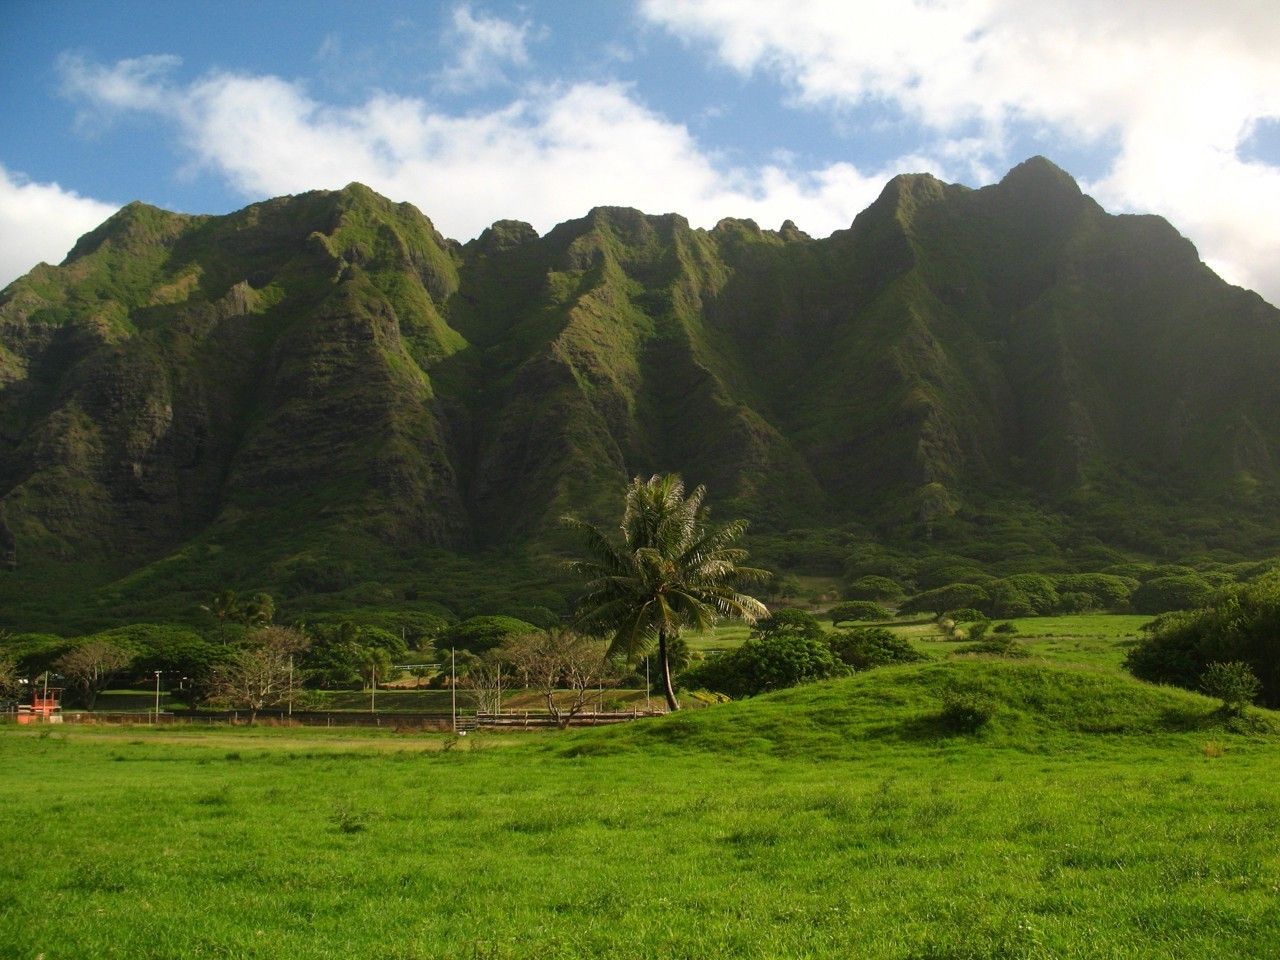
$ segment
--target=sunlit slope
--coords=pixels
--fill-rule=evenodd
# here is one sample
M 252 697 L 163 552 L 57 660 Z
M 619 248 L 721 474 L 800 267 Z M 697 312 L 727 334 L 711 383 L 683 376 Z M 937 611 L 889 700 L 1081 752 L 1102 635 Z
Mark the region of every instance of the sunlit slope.
M 504 220 L 465 246 L 443 238 L 421 212 L 358 186 L 275 199 L 224 217 L 190 217 L 133 203 L 81 240 L 61 267 L 41 266 L 0 293 L 0 554 L 18 569 L 48 561 L 111 564 L 113 577 L 136 572 L 153 587 L 205 589 L 205 578 L 306 593 L 302 565 L 350 564 L 349 584 L 380 580 L 374 565 L 430 548 L 467 553 L 493 547 L 510 554 L 556 546 L 561 513 L 612 520 L 622 485 L 632 475 L 670 469 L 709 486 L 720 514 L 747 516 L 757 532 L 840 527 L 879 535 L 932 536 L 995 509 L 1033 512 L 1065 542 L 1074 536 L 1153 553 L 1216 547 L 1256 553 L 1276 544 L 1280 458 L 1280 313 L 1253 294 L 1224 284 L 1164 220 L 1107 214 L 1050 162 L 1036 157 L 993 186 L 974 191 L 919 174 L 895 178 L 849 229 L 823 239 L 734 219 L 696 230 L 681 217 L 602 207 L 539 236 L 529 225 Z M 127 606 L 132 580 L 112 592 Z
M 1123 676 L 1067 667 L 973 658 L 871 670 L 846 679 L 810 684 L 705 710 L 692 710 L 611 730 L 581 732 L 551 748 L 574 756 L 661 747 L 819 759 L 855 759 L 869 749 L 908 744 L 962 748 L 965 744 L 1034 751 L 1078 748 L 1095 734 L 1144 735 L 1222 731 L 1217 702 L 1197 694 L 1147 684 Z M 943 715 L 945 705 L 958 697 L 986 705 L 991 719 L 973 731 L 952 727 Z M 1272 714 L 1263 711 L 1262 727 L 1272 725 Z

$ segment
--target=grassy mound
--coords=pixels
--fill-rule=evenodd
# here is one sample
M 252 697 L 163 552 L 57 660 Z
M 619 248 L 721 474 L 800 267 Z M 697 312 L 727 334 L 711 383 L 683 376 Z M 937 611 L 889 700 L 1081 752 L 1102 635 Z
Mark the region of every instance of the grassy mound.
M 581 731 L 553 748 L 574 756 L 609 753 L 664 744 L 719 752 L 769 754 L 794 758 L 847 759 L 878 743 L 939 743 L 979 738 L 984 744 L 1040 751 L 1070 746 L 1071 741 L 1096 734 L 1145 735 L 1212 729 L 1222 724 L 1215 701 L 1194 693 L 1146 684 L 1129 678 L 1042 664 L 984 660 L 962 660 L 877 669 L 844 679 L 807 685 L 706 710 L 694 711 L 604 731 Z M 982 705 L 989 717 L 974 730 L 966 732 L 943 714 L 947 705 L 956 702 Z M 1277 727 L 1270 712 L 1260 715 L 1262 728 Z

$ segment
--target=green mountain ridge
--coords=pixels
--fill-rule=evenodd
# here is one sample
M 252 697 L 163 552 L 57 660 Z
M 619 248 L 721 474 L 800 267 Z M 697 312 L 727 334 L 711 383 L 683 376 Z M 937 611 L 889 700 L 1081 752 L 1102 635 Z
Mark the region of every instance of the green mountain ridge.
M 80 240 L 61 267 L 41 265 L 0 293 L 0 550 L 12 570 L 0 576 L 0 599 L 68 590 L 45 583 L 75 569 L 75 594 L 117 610 L 145 591 L 196 594 L 214 580 L 309 594 L 335 578 L 349 586 L 401 562 L 421 589 L 441 600 L 430 569 L 517 556 L 528 584 L 555 580 L 543 559 L 563 544 L 555 519 L 566 512 L 608 522 L 629 476 L 670 469 L 708 486 L 719 516 L 747 515 L 759 535 L 835 530 L 851 538 L 947 541 L 1021 511 L 1064 538 L 1153 555 L 1216 549 L 1250 557 L 1280 548 L 1280 312 L 1257 296 L 1221 282 L 1173 227 L 1157 217 L 1108 215 L 1051 162 L 1035 157 L 978 191 L 913 174 L 896 177 L 848 229 L 821 240 L 730 218 L 705 231 L 679 217 L 604 206 L 539 236 L 528 224 L 501 220 L 465 246 L 444 238 L 413 205 L 392 203 L 359 184 L 261 202 L 226 216 L 184 216 L 134 202 Z

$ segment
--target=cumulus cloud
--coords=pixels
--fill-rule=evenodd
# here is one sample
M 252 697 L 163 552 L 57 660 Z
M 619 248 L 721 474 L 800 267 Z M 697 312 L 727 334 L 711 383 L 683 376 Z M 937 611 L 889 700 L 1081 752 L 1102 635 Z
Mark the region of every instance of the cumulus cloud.
M 687 41 L 709 46 L 718 61 L 740 73 L 772 75 L 788 86 L 797 103 L 840 110 L 873 104 L 889 106 L 937 135 L 936 155 L 965 155 L 969 173 L 980 178 L 1008 164 L 1011 134 L 1028 132 L 1047 142 L 1105 145 L 1115 154 L 1104 174 L 1085 186 L 1111 209 L 1161 213 L 1192 238 L 1205 256 L 1228 280 L 1254 286 L 1280 303 L 1280 166 L 1242 157 L 1241 148 L 1260 119 L 1280 117 L 1280 20 L 1267 0 L 1225 0 L 1212 4 L 1141 0 L 929 0 L 796 0 L 783 6 L 766 0 L 642 0 L 643 15 Z
M 95 227 L 117 210 L 116 206 L 81 196 L 54 183 L 31 182 L 0 165 L 0 288 L 20 276 L 42 261 L 56 263 L 61 261 L 79 237 Z
M 506 70 L 509 66 L 523 67 L 529 64 L 527 45 L 533 27 L 528 21 L 519 24 L 496 17 L 473 13 L 471 7 L 463 4 L 453 10 L 451 29 L 446 42 L 455 49 L 453 59 L 440 74 L 439 80 L 446 89 L 460 92 L 478 89 L 506 81 Z
M 217 73 L 185 85 L 155 73 L 136 91 L 132 109 L 171 119 L 194 164 L 218 173 L 247 198 L 342 186 L 356 179 L 393 198 L 414 201 L 446 234 L 467 240 L 499 218 L 521 218 L 543 231 L 596 205 L 633 205 L 652 213 L 676 211 L 707 227 L 726 215 L 752 217 L 773 228 L 789 217 L 811 233 L 822 234 L 847 226 L 897 169 L 863 171 L 843 162 L 812 171 L 798 171 L 782 161 L 758 167 L 734 167 L 705 152 L 684 125 L 670 122 L 639 103 L 630 87 L 613 82 L 534 87 L 497 110 L 461 115 L 440 112 L 421 99 L 378 93 L 356 107 L 338 107 L 315 100 L 302 85 L 271 76 Z M 88 106 L 101 101 L 115 111 L 138 70 L 131 60 L 110 66 L 69 61 L 67 83 Z

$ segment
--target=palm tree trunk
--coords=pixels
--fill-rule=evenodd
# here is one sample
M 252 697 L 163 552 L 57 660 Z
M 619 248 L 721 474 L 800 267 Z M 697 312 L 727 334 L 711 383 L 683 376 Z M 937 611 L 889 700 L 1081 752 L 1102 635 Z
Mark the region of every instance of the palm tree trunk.
M 667 636 L 665 632 L 660 630 L 658 634 L 658 649 L 664 693 L 669 711 L 678 711 L 680 706 L 674 692 L 667 653 Z

